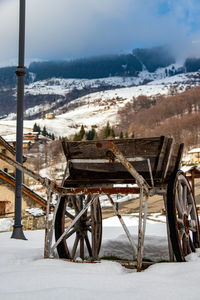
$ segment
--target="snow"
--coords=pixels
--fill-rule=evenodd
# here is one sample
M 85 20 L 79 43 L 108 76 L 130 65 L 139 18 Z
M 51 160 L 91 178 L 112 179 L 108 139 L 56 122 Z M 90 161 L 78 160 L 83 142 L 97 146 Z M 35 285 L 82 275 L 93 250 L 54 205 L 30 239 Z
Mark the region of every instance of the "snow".
M 188 152 L 189 154 L 196 153 L 200 153 L 200 148 L 194 148 L 189 151 Z
M 192 300 L 197 298 L 200 291 L 199 281 L 200 271 L 200 249 L 188 256 L 186 263 L 157 263 L 140 273 L 130 269 L 126 269 L 117 262 L 103 260 L 99 263 L 73 263 L 68 261 L 55 259 L 43 259 L 44 231 L 25 231 L 26 241 L 20 240 L 10 239 L 10 233 L 0 233 L 0 279 L 1 283 L 0 288 L 0 299 L 5 300 L 23 300 L 27 299 L 31 300 L 78 299 L 96 300 L 125 299 L 129 299 L 144 300 L 148 299 L 161 300 L 175 300 L 179 299 L 186 300 Z M 122 255 L 131 253 L 127 240 L 115 218 L 104 220 L 102 249 L 101 254 L 117 254 Z M 147 226 L 147 239 L 145 239 L 146 255 L 157 255 L 166 258 L 167 251 L 166 228 L 164 223 L 148 221 Z M 126 216 L 125 220 L 134 236 L 136 228 L 136 216 Z
M 11 227 L 13 224 L 13 219 L 11 218 L 0 218 L 0 232 L 3 231 L 9 231 Z
M 25 209 L 25 211 L 36 217 L 43 216 L 45 214 L 43 210 L 39 208 L 32 208 L 28 209 Z
M 132 104 L 137 96 L 144 95 L 150 97 L 161 95 L 168 95 L 172 93 L 177 93 L 185 91 L 186 89 L 200 84 L 200 72 L 178 74 L 171 77 L 166 77 L 165 68 L 161 68 L 152 73 L 144 70 L 136 77 L 113 77 L 98 79 L 58 79 L 54 78 L 35 82 L 30 84 L 25 87 L 25 93 L 36 95 L 43 94 L 55 94 L 64 97 L 75 88 L 80 90 L 85 88 L 93 88 L 105 86 L 113 89 L 89 94 L 65 104 L 57 109 L 54 109 L 64 99 L 60 98 L 51 104 L 38 105 L 34 107 L 30 108 L 25 111 L 25 116 L 32 116 L 50 108 L 54 110 L 56 117 L 51 120 L 36 119 L 24 121 L 24 132 L 31 131 L 35 122 L 43 129 L 44 125 L 49 133 L 54 133 L 55 137 L 64 136 L 70 137 L 76 133 L 80 128 L 83 123 L 86 130 L 90 130 L 92 125 L 98 126 L 97 131 L 103 128 L 109 119 L 110 125 L 119 124 L 118 111 L 128 103 Z M 15 134 L 16 128 L 15 114 L 10 114 L 8 117 L 0 120 L 0 134 L 7 140 L 6 136 Z M 142 85 L 145 80 L 150 81 L 147 85 Z M 175 69 L 181 66 L 175 65 Z M 172 69 L 173 65 L 167 68 Z
M 169 87 L 161 85 L 146 85 L 140 86 L 110 90 L 102 92 L 93 93 L 70 102 L 64 107 L 68 110 L 66 113 L 58 115 L 52 120 L 43 119 L 27 120 L 24 121 L 24 129 L 26 132 L 32 130 L 35 121 L 41 128 L 45 126 L 48 132 L 53 133 L 58 137 L 61 136 L 70 136 L 75 134 L 80 128 L 83 123 L 86 129 L 90 129 L 92 125 L 96 125 L 100 128 L 103 128 L 109 119 L 110 125 L 118 123 L 117 113 L 119 109 L 124 107 L 128 103 L 134 102 L 134 99 L 140 95 L 152 96 L 160 94 L 164 95 L 169 93 Z M 0 121 L 0 135 L 6 138 L 6 136 L 14 133 L 15 129 L 16 121 L 12 120 L 13 116 Z

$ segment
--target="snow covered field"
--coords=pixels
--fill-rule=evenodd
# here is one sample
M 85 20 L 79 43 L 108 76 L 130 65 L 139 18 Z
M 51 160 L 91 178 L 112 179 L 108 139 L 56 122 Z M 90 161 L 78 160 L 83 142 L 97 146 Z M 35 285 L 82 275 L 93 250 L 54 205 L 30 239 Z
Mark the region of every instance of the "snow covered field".
M 85 299 L 90 300 L 133 299 L 148 300 L 146 299 L 163 300 L 167 299 L 174 300 L 180 299 L 185 300 L 197 299 L 200 292 L 199 280 L 200 272 L 200 248 L 196 252 L 187 257 L 188 262 L 184 263 L 158 263 L 153 265 L 143 272 L 137 274 L 135 270 L 126 269 L 116 262 L 107 261 L 103 260 L 99 263 L 73 263 L 56 259 L 43 259 L 44 231 L 28 231 L 24 233 L 29 240 L 25 241 L 10 239 L 10 232 L 6 233 L 0 233 L 0 299 L 5 300 L 36 300 L 51 300 L 58 299 L 79 300 Z M 129 244 L 117 220 L 115 217 L 104 220 L 102 249 L 100 255 L 130 255 L 131 252 Z M 145 256 L 149 257 L 154 256 L 157 260 L 161 259 L 167 259 L 167 244 L 165 223 L 148 221 L 145 248 Z M 136 220 L 135 216 L 126 216 L 125 221 L 134 236 L 136 232 Z

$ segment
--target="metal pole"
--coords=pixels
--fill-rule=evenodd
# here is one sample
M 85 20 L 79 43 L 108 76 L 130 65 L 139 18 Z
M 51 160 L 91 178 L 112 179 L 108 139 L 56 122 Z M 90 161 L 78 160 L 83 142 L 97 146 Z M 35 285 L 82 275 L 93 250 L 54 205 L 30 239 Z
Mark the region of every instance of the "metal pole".
M 17 119 L 16 142 L 16 161 L 22 164 L 23 162 L 23 125 L 24 103 L 24 79 L 26 72 L 24 65 L 24 60 L 25 38 L 25 0 L 20 0 L 19 19 L 19 47 L 18 66 L 15 73 L 16 73 L 18 81 L 17 86 Z M 15 196 L 15 218 L 14 222 L 13 231 L 11 238 L 20 239 L 26 239 L 23 232 L 21 221 L 21 213 L 22 191 L 22 172 L 16 168 L 16 173 Z

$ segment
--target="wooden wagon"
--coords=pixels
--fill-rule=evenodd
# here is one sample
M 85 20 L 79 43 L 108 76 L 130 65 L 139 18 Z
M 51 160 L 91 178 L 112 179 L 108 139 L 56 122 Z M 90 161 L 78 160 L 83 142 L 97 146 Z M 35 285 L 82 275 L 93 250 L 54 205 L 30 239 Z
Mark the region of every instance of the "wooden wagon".
M 89 259 L 91 261 L 97 260 L 101 245 L 102 233 L 102 216 L 99 198 L 101 194 L 107 195 L 127 235 L 137 259 L 137 270 L 141 270 L 146 221 L 148 206 L 148 197 L 157 194 L 163 196 L 167 218 L 168 239 L 171 259 L 175 256 L 177 261 L 185 261 L 186 256 L 200 246 L 199 222 L 195 202 L 191 188 L 185 176 L 179 169 L 183 151 L 183 144 L 177 145 L 172 138 L 162 136 L 151 138 L 76 142 L 63 141 L 63 148 L 67 161 L 66 169 L 61 187 L 47 178 L 43 178 L 10 159 L 6 158 L 8 162 L 14 165 L 19 169 L 38 180 L 48 188 L 47 217 L 45 247 L 45 257 L 52 257 L 56 248 L 60 258 L 65 258 L 75 260 L 79 257 L 83 260 Z M 136 246 L 129 231 L 114 204 L 113 194 L 139 194 L 139 206 L 138 239 Z M 48 217 L 51 206 L 52 193 L 58 194 L 53 220 L 49 221 Z M 55 242 L 52 246 L 52 236 L 55 228 Z M 5 159 L 4 155 L 0 153 L 0 159 Z
M 173 138 L 162 137 L 135 139 L 75 142 L 63 141 L 63 147 L 68 166 L 68 175 L 64 182 L 64 187 L 73 190 L 74 194 L 70 193 L 62 197 L 56 214 L 55 225 L 55 235 L 57 242 L 63 234 L 63 238 L 57 246 L 57 250 L 60 257 L 65 258 L 74 259 L 78 256 L 83 259 L 90 258 L 97 259 L 100 248 L 102 235 L 102 224 L 101 207 L 99 199 L 99 194 L 106 194 L 113 205 L 114 210 L 121 222 L 134 249 L 136 249 L 127 228 L 115 207 L 112 198 L 112 194 L 140 194 L 140 208 L 139 217 L 137 255 L 138 263 L 138 269 L 140 269 L 142 256 L 147 211 L 148 197 L 156 194 L 163 195 L 167 216 L 168 224 L 169 242 L 172 246 L 173 252 L 177 261 L 184 261 L 186 255 L 195 250 L 200 244 L 198 214 L 197 216 L 195 201 L 189 184 L 185 176 L 179 169 L 183 151 L 183 144 L 175 145 Z M 68 226 L 67 220 L 73 221 L 89 203 L 89 206 L 69 230 L 65 233 Z M 73 246 L 70 250 L 68 246 L 68 240 L 74 236 L 74 241 Z

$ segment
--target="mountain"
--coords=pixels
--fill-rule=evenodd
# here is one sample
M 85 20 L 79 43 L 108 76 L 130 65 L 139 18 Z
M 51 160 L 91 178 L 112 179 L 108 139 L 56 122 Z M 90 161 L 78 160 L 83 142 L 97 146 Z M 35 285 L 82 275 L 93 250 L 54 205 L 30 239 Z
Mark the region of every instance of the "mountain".
M 57 136 L 73 136 L 83 123 L 88 131 L 93 125 L 100 131 L 108 121 L 117 128 L 124 127 L 123 130 L 128 130 L 129 122 L 125 122 L 124 118 L 128 120 L 128 113 L 125 113 L 127 107 L 131 107 L 131 110 L 137 111 L 137 107 L 142 107 L 142 109 L 148 109 L 155 105 L 162 95 L 166 100 L 169 96 L 178 94 L 200 85 L 200 72 L 198 72 L 200 65 L 200 60 L 196 59 L 187 59 L 183 65 L 178 65 L 165 47 L 158 47 L 150 49 L 135 49 L 131 54 L 81 59 L 69 62 L 48 62 L 32 63 L 27 70 L 25 89 L 25 104 L 24 102 L 25 130 L 30 131 L 36 121 L 41 127 L 45 126 L 50 133 L 54 133 Z M 15 131 L 16 105 L 16 77 L 14 73 L 16 67 L 0 68 L 0 135 L 4 136 Z M 46 113 L 53 113 L 56 117 L 51 120 L 43 119 Z M 137 101 L 139 96 L 141 103 Z M 174 107 L 175 114 L 176 116 L 176 108 Z M 148 98 L 141 98 L 143 96 Z
M 170 54 L 168 47 L 156 47 L 149 49 L 136 49 L 131 52 L 133 53 L 118 55 L 111 55 L 96 57 L 91 57 L 82 59 L 78 59 L 70 61 L 59 61 L 37 62 L 32 62 L 27 70 L 26 83 L 29 83 L 33 81 L 44 80 L 54 77 L 59 78 L 71 78 L 92 79 L 119 76 L 133 76 L 137 77 L 138 73 L 145 69 L 150 72 L 152 72 L 161 67 L 166 67 L 171 64 L 175 63 L 175 58 Z M 0 68 L 0 87 L 13 87 L 16 83 L 16 77 L 14 74 L 16 67 L 10 67 L 6 68 Z
M 172 102 L 176 94 L 182 95 L 183 91 L 192 90 L 196 87 L 200 86 L 200 72 L 179 74 L 169 77 L 166 76 L 165 68 L 159 68 L 155 73 L 150 73 L 146 71 L 142 71 L 137 78 L 133 77 L 124 78 L 122 77 L 114 77 L 92 80 L 54 79 L 35 82 L 26 86 L 25 91 L 26 95 L 25 99 L 40 99 L 40 97 L 46 97 L 46 102 L 30 107 L 25 110 L 25 115 L 24 128 L 26 132 L 32 130 L 34 123 L 38 123 L 42 129 L 44 125 L 49 133 L 54 133 L 55 136 L 65 136 L 69 137 L 77 133 L 83 123 L 85 130 L 90 130 L 93 125 L 99 133 L 108 121 L 117 130 L 123 129 L 127 131 L 134 120 L 136 116 L 129 114 L 140 109 L 140 120 L 142 122 L 143 115 L 141 109 L 149 109 L 156 104 L 163 95 L 162 101 L 166 101 L 165 110 L 168 110 L 167 103 L 169 96 L 172 96 Z M 0 135 L 6 136 L 15 132 L 15 114 L 9 114 L 9 116 L 0 121 Z M 74 94 L 74 99 L 69 101 L 67 97 L 71 97 L 72 93 L 77 90 L 79 92 L 85 92 L 86 94 L 77 98 Z M 55 115 L 54 119 L 43 119 L 42 116 L 48 112 L 53 112 Z M 103 86 L 108 89 L 89 93 L 85 91 L 99 88 Z M 176 104 L 169 109 L 174 111 L 174 115 L 178 114 Z M 138 133 L 142 134 L 142 123 Z M 145 112 L 145 119 L 151 117 Z M 144 80 L 150 82 L 141 85 Z M 107 88 L 112 85 L 112 89 Z

